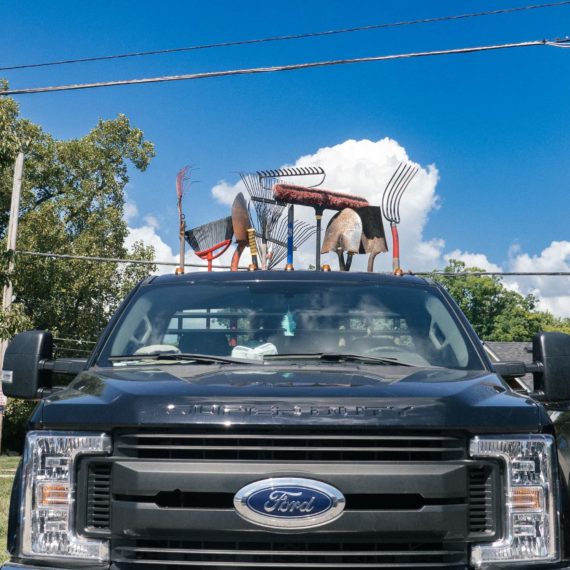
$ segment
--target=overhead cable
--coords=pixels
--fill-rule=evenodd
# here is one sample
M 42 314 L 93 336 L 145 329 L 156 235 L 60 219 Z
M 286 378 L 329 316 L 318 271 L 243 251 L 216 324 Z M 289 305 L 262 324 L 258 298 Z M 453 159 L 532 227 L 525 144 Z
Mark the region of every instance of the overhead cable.
M 97 256 L 90 256 L 41 252 L 34 252 L 17 250 L 15 253 L 19 255 L 61 259 L 71 259 L 95 262 L 101 262 L 148 265 L 179 266 L 179 262 L 163 261 L 157 260 L 151 261 L 136 259 L 112 258 Z M 421 276 L 464 277 L 467 276 L 570 276 L 570 271 L 546 272 L 527 272 L 477 271 L 447 272 L 444 270 L 435 270 L 430 272 L 411 272 L 410 274 Z M 200 264 L 186 263 L 185 266 L 206 269 L 208 265 Z M 216 265 L 213 269 L 230 269 L 229 265 Z
M 564 276 L 566 277 L 570 276 L 570 271 L 533 272 L 514 272 L 492 271 L 474 271 L 452 272 L 447 272 L 443 270 L 437 270 L 430 272 L 421 272 L 413 273 L 414 275 L 431 277 L 435 276 L 440 277 L 463 277 L 474 276 L 478 277 L 485 276 L 499 276 L 503 277 L 522 276 L 526 277 L 533 276 Z
M 461 271 L 454 273 L 449 272 L 442 269 L 436 271 L 426 271 L 410 272 L 410 275 L 416 275 L 424 277 L 483 277 L 487 276 L 516 277 L 570 277 L 570 271 Z M 34 257 L 46 257 L 58 259 L 77 259 L 83 261 L 92 261 L 106 263 L 132 263 L 136 265 L 169 265 L 179 267 L 178 261 L 148 261 L 144 259 L 125 259 L 114 257 L 105 257 L 85 255 L 75 255 L 60 253 L 48 253 L 41 251 L 23 251 L 17 250 L 15 255 L 28 255 Z M 184 267 L 198 267 L 202 269 L 206 269 L 207 265 L 195 263 L 186 263 Z M 214 269 L 229 269 L 230 265 L 214 265 Z
M 50 86 L 30 88 L 12 89 L 0 91 L 0 95 L 33 94 L 119 86 L 202 79 L 242 75 L 262 74 L 352 64 L 393 60 L 450 55 L 465 54 L 488 51 L 540 46 L 557 46 L 569 40 L 538 40 L 531 41 L 472 47 L 398 54 L 323 61 L 274 66 L 207 72 L 168 76 L 87 83 Z
M 79 260 L 91 262 L 101 262 L 127 264 L 144 265 L 172 266 L 176 267 L 180 266 L 179 262 L 154 260 L 153 261 L 137 259 L 114 258 L 110 258 L 98 256 L 90 256 L 67 254 L 61 254 L 45 252 L 35 252 L 16 250 L 15 254 L 18 255 L 58 259 Z M 185 263 L 184 267 L 191 267 L 207 269 L 207 265 L 203 264 L 189 263 Z M 214 265 L 213 269 L 229 269 L 230 265 Z
M 254 39 L 230 41 L 174 48 L 89 57 L 62 60 L 0 67 L 0 71 L 25 69 L 73 64 L 165 54 L 229 47 L 311 38 L 397 27 L 457 20 L 479 17 L 491 16 L 525 11 L 558 7 L 570 4 L 570 0 L 564 0 L 556 2 L 484 11 L 480 12 L 444 16 L 377 24 L 314 32 L 276 36 Z

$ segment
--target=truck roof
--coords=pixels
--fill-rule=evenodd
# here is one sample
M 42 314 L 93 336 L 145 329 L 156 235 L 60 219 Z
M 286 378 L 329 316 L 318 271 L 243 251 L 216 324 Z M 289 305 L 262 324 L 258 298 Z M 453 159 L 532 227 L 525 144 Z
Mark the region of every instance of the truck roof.
M 194 282 L 198 283 L 211 282 L 215 283 L 232 282 L 265 281 L 263 282 L 278 281 L 282 282 L 291 281 L 325 282 L 346 282 L 375 283 L 389 285 L 405 285 L 433 286 L 434 282 L 425 278 L 407 274 L 402 276 L 396 276 L 392 274 L 384 273 L 325 271 L 241 271 L 237 272 L 225 271 L 208 272 L 204 271 L 191 272 L 178 275 L 173 274 L 149 277 L 144 284 L 171 284 L 183 282 Z

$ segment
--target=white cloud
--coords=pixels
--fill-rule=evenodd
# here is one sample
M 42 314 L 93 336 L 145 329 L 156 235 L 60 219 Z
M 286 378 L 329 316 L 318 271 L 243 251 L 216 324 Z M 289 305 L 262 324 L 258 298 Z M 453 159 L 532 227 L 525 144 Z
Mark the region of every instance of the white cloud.
M 300 157 L 292 166 L 322 166 L 327 174 L 323 188 L 352 193 L 365 197 L 372 205 L 379 205 L 384 187 L 401 161 L 410 161 L 405 149 L 391 138 L 385 138 L 378 141 L 362 140 L 348 140 L 332 147 L 320 148 L 316 153 Z M 443 240 L 437 239 L 423 241 L 422 234 L 430 211 L 439 206 L 435 190 L 438 179 L 438 171 L 434 165 L 420 168 L 402 199 L 400 234 L 401 251 L 406 252 L 406 266 L 413 267 L 417 270 L 432 269 L 437 265 L 444 246 Z M 212 190 L 213 197 L 223 204 L 230 205 L 238 191 L 246 191 L 241 181 L 233 185 L 221 180 Z M 296 255 L 296 267 L 306 267 L 315 261 L 314 240 L 309 240 Z M 300 206 L 295 208 L 296 218 L 314 225 L 314 209 Z M 376 265 L 379 270 L 388 270 L 391 266 L 391 258 L 390 254 L 377 256 Z M 358 270 L 366 267 L 364 256 L 357 256 L 352 266 Z M 337 263 L 335 254 L 328 254 L 322 258 L 336 268 Z M 323 221 L 323 230 L 334 213 L 326 212 Z M 385 223 L 385 229 L 389 234 L 389 228 Z
M 452 259 L 461 259 L 469 267 L 478 267 L 488 271 L 570 271 L 570 241 L 554 241 L 536 256 L 523 252 L 516 243 L 509 249 L 507 265 L 502 267 L 482 253 L 447 249 L 443 237 L 425 238 L 425 230 L 431 213 L 439 207 L 439 198 L 436 191 L 439 175 L 436 165 L 418 165 L 419 171 L 402 198 L 399 230 L 402 267 L 424 272 L 443 267 Z M 349 140 L 331 147 L 320 148 L 313 154 L 302 156 L 290 166 L 322 166 L 328 174 L 323 188 L 357 194 L 367 198 L 371 204 L 379 205 L 383 190 L 400 161 L 414 162 L 403 147 L 393 139 L 385 138 L 377 141 L 363 140 Z M 523 294 L 533 293 L 539 300 L 539 307 L 558 316 L 570 316 L 570 289 L 568 277 L 511 277 L 504 280 L 506 286 Z M 178 251 L 166 243 L 159 234 L 160 224 L 155 215 L 144 215 L 140 227 L 132 227 L 140 214 L 136 204 L 128 199 L 125 205 L 125 219 L 129 225 L 129 235 L 126 242 L 127 247 L 139 240 L 155 248 L 155 260 L 178 262 Z M 236 194 L 241 191 L 247 193 L 241 181 L 232 184 L 222 180 L 212 188 L 212 195 L 218 202 L 230 206 Z M 313 237 L 295 255 L 295 267 L 306 267 L 315 261 L 315 242 Z M 306 207 L 295 207 L 296 218 L 314 225 L 314 209 Z M 375 267 L 377 271 L 391 271 L 391 252 L 377 256 Z M 229 265 L 235 247 L 233 244 L 224 255 L 215 261 L 214 265 Z M 356 256 L 352 267 L 356 270 L 366 270 L 366 256 Z M 185 262 L 204 264 L 188 247 Z M 338 267 L 335 254 L 323 255 L 322 261 Z M 174 266 L 158 266 L 157 273 L 173 273 Z M 241 263 L 242 267 L 250 264 L 249 250 L 245 250 Z M 389 225 L 385 222 L 388 243 L 391 249 L 392 243 Z M 323 221 L 323 231 L 333 213 L 326 212 Z
M 176 262 L 180 259 L 173 251 L 171 247 L 163 241 L 161 237 L 156 232 L 156 228 L 148 225 L 135 228 L 129 228 L 129 232 L 124 244 L 128 249 L 137 241 L 143 242 L 147 246 L 153 246 L 155 253 L 155 260 L 162 261 Z M 160 265 L 157 268 L 157 274 L 168 274 L 174 272 L 174 266 Z
M 447 265 L 451 259 L 460 260 L 466 263 L 466 267 L 474 267 L 479 268 L 485 271 L 494 272 L 499 272 L 503 269 L 498 265 L 490 261 L 485 254 L 477 253 L 463 252 L 457 249 L 444 254 L 443 258 Z
M 235 197 L 240 191 L 246 193 L 245 188 L 241 180 L 237 183 L 233 185 L 228 184 L 224 179 L 212 188 L 212 193 L 213 197 L 221 203 L 227 205 L 231 206 Z
M 139 213 L 138 209 L 135 203 L 131 201 L 127 200 L 124 206 L 124 218 L 128 223 L 131 222 L 138 217 Z
M 158 229 L 160 224 L 159 223 L 156 217 L 152 215 L 147 215 L 143 218 L 146 225 L 147 225 L 151 227 L 151 228 Z
M 323 187 L 338 191 L 350 192 L 367 198 L 371 204 L 379 205 L 383 190 L 400 161 L 414 161 L 398 142 L 388 137 L 378 141 L 362 140 L 348 140 L 335 146 L 318 149 L 314 154 L 302 156 L 291 166 L 322 166 L 328 174 Z M 475 266 L 490 271 L 500 271 L 502 267 L 482 253 L 457 250 L 447 251 L 444 239 L 440 238 L 427 239 L 424 235 L 430 213 L 439 207 L 439 199 L 436 190 L 439 174 L 436 165 L 417 165 L 421 167 L 404 195 L 401 204 L 401 223 L 398 227 L 403 267 L 423 271 L 441 268 L 451 259 L 461 259 L 469 266 Z M 528 278 L 505 278 L 505 285 L 524 294 L 533 293 L 540 299 L 540 307 L 560 316 L 570 316 L 570 299 L 568 278 L 560 277 Z M 519 251 L 515 245 L 509 252 L 509 271 L 570 271 L 570 241 L 553 242 L 535 257 Z M 241 181 L 231 184 L 222 179 L 212 190 L 212 196 L 222 204 L 230 205 L 238 191 L 246 191 Z M 314 238 L 295 253 L 295 266 L 307 267 L 309 263 L 314 263 Z M 387 271 L 391 270 L 391 252 L 376 257 L 376 271 Z M 311 208 L 295 207 L 296 218 L 314 224 L 314 212 Z M 353 269 L 364 270 L 366 263 L 365 256 L 356 256 Z M 322 260 L 337 268 L 336 255 L 326 254 Z M 327 211 L 323 220 L 323 229 L 333 213 Z M 250 261 L 246 253 L 243 260 L 244 265 Z M 389 226 L 385 222 L 385 232 L 390 234 Z M 229 261 L 230 253 L 224 255 L 224 261 Z M 391 236 L 387 234 L 388 242 L 391 248 Z
M 523 272 L 570 272 L 570 241 L 554 241 L 537 255 L 532 256 L 519 250 L 518 248 L 511 249 L 509 265 L 510 271 Z M 541 277 L 527 277 L 517 280 L 524 293 L 532 293 L 539 298 L 540 308 L 561 316 L 570 316 L 570 289 L 569 278 L 564 276 L 549 277 L 543 276 Z

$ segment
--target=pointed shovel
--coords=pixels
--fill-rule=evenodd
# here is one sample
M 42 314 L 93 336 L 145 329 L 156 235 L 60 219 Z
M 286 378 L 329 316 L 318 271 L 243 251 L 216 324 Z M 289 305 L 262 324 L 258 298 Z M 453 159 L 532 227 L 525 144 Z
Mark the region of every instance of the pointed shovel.
M 231 271 L 238 271 L 239 260 L 248 242 L 248 238 L 247 231 L 250 225 L 247 204 L 243 194 L 240 192 L 236 196 L 232 205 L 231 216 L 234 235 L 237 245 L 236 249 L 232 258 L 231 265 Z
M 362 223 L 361 219 L 354 209 L 346 208 L 333 216 L 327 227 L 321 250 L 321 253 L 327 253 L 333 251 L 337 253 L 339 260 L 339 269 L 342 271 L 349 271 L 352 261 L 352 255 L 359 253 L 362 231 Z M 348 253 L 346 259 L 344 257 L 344 252 Z
M 369 257 L 367 271 L 373 273 L 374 262 L 376 255 L 388 251 L 386 239 L 383 224 L 381 209 L 377 206 L 366 206 L 356 210 L 362 222 L 362 233 L 359 253 L 367 253 Z

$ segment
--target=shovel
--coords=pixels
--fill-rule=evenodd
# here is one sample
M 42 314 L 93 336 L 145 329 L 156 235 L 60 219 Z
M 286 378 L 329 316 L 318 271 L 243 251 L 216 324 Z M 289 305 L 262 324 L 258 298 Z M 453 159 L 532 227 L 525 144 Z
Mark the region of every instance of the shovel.
M 362 223 L 362 232 L 359 253 L 368 253 L 368 257 L 367 272 L 373 272 L 374 263 L 376 255 L 388 251 L 382 218 L 382 213 L 380 207 L 376 206 L 368 206 L 356 209 L 356 211 L 360 218 Z
M 359 253 L 361 241 L 362 229 L 362 220 L 354 209 L 346 208 L 333 216 L 327 227 L 321 250 L 321 253 L 327 253 L 333 251 L 337 253 L 339 260 L 339 267 L 340 271 L 349 271 L 352 261 L 352 255 Z M 344 252 L 347 252 L 347 259 L 344 258 Z
M 239 260 L 248 242 L 248 238 L 247 231 L 249 227 L 249 218 L 247 204 L 244 195 L 240 192 L 236 196 L 232 205 L 231 216 L 234 235 L 237 245 L 236 249 L 233 255 L 231 263 L 231 271 L 238 271 Z

